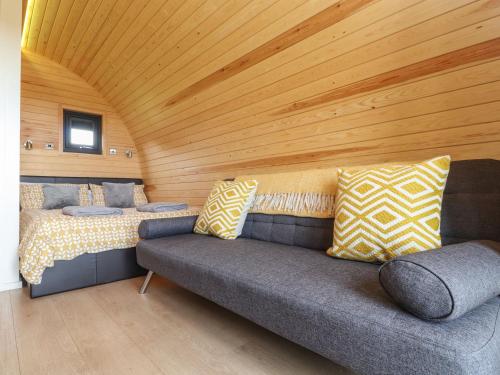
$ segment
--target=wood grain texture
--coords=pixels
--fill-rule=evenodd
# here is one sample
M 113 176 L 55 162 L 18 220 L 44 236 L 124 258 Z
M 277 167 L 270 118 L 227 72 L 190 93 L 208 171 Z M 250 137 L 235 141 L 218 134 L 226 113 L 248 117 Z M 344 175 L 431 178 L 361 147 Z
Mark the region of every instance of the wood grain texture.
M 171 106 L 190 96 L 192 96 L 224 80 L 229 78 L 270 57 L 323 30 L 347 17 L 373 0 L 345 0 L 337 3 L 320 12 L 254 50 L 221 68 L 217 71 L 192 85 L 178 93 L 168 100 L 165 106 Z
M 15 333 L 13 318 L 13 314 L 9 292 L 0 293 L 0 373 L 3 374 L 16 375 L 20 374 L 18 354 L 17 350 L 18 350 Z
M 116 374 L 228 374 L 283 374 L 298 373 L 306 375 L 347 375 L 351 372 L 312 352 L 292 343 L 209 301 L 155 276 L 145 296 L 137 293 L 143 278 L 137 278 L 30 300 L 26 289 L 0 293 L 0 333 L 9 332 L 0 336 L 0 348 L 11 348 L 9 360 L 0 362 L 1 374 L 10 375 L 21 373 L 25 375 Z M 20 354 L 18 368 L 16 350 Z
M 21 145 L 29 138 L 33 143 L 33 149 L 28 151 L 21 148 L 21 175 L 128 177 L 140 177 L 141 173 L 138 156 L 129 160 L 125 155 L 125 150 L 130 149 L 136 151 L 134 144 L 121 118 L 99 93 L 78 76 L 58 64 L 38 55 L 25 51 L 22 56 L 21 115 Z M 64 108 L 103 115 L 103 155 L 95 155 L 68 153 L 62 152 L 62 112 Z M 45 143 L 53 143 L 56 150 L 44 150 Z M 108 154 L 109 148 L 116 148 L 118 153 L 115 157 Z
M 470 46 L 441 55 L 387 72 L 378 75 L 331 91 L 325 94 L 304 101 L 293 103 L 290 107 L 274 112 L 278 115 L 330 102 L 334 100 L 345 98 L 396 84 L 459 66 L 500 56 L 500 37 Z
M 39 15 L 31 18 L 26 48 L 60 62 L 95 87 L 116 110 L 127 127 L 140 155 L 140 167 L 152 200 L 181 200 L 201 206 L 215 180 L 245 173 L 256 173 L 396 161 L 418 160 L 446 153 L 456 159 L 489 157 L 500 158 L 500 0 L 307 0 L 188 0 L 157 0 L 150 2 L 119 0 L 109 2 L 40 0 L 45 5 L 42 21 Z M 33 121 L 29 109 L 42 106 L 35 98 L 41 88 L 25 88 L 32 103 L 26 103 L 26 121 Z M 50 107 L 44 107 L 32 128 L 44 129 L 42 123 L 54 119 Z M 48 159 L 29 162 L 31 170 L 44 169 Z M 64 80 L 44 92 L 55 97 Z M 70 30 L 64 21 L 75 18 L 74 28 Z M 82 171 L 90 171 L 91 164 L 81 164 Z M 76 98 L 91 104 L 74 89 Z M 111 174 L 115 165 L 103 166 Z M 84 14 L 94 16 L 87 20 L 80 17 Z

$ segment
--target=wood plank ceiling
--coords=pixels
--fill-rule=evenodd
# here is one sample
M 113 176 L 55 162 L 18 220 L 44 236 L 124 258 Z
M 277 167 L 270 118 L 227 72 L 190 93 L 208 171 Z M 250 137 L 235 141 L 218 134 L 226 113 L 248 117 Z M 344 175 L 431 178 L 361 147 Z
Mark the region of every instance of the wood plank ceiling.
M 448 152 L 455 158 L 500 157 L 500 0 L 89 0 L 30 0 L 23 41 L 25 49 L 47 57 L 76 73 L 97 89 L 122 116 L 142 157 L 142 171 L 154 199 L 175 199 L 201 205 L 213 180 L 243 173 L 422 158 Z

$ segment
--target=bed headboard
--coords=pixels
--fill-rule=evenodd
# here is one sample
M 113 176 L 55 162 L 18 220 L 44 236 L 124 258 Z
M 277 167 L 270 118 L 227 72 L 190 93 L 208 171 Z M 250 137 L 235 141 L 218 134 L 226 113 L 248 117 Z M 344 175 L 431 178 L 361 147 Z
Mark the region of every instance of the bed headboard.
M 35 183 L 59 183 L 82 184 L 95 184 L 100 185 L 104 182 L 108 182 L 123 183 L 133 182 L 137 184 L 143 184 L 143 180 L 135 178 L 117 178 L 95 177 L 60 177 L 56 176 L 52 177 L 42 176 L 20 176 L 20 182 Z

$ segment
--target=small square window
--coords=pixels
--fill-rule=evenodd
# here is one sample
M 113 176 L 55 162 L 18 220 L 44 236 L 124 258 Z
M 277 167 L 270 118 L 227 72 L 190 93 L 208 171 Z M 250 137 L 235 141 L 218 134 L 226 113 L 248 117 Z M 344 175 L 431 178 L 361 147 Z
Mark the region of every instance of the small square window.
M 64 152 L 70 152 L 96 154 L 102 154 L 102 115 L 85 113 L 67 110 L 63 110 L 63 120 Z

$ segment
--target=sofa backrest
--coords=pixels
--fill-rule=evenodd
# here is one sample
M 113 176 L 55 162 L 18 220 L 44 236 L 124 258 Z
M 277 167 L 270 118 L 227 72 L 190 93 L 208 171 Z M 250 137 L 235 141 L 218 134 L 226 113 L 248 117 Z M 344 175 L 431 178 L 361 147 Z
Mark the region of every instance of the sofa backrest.
M 443 200 L 441 231 L 443 245 L 474 240 L 491 240 L 500 241 L 500 160 L 481 159 L 458 161 L 452 162 Z M 284 215 L 249 214 L 245 223 L 241 237 L 254 239 L 320 250 L 325 250 L 332 245 L 333 229 L 333 219 L 302 218 Z
M 500 160 L 484 159 L 477 160 L 452 161 L 443 200 L 441 231 L 443 245 L 473 240 L 489 240 L 500 241 Z
M 283 215 L 253 214 L 249 214 L 244 225 L 241 237 L 254 239 L 320 250 L 325 250 L 332 245 L 333 235 L 333 219 L 305 218 Z

